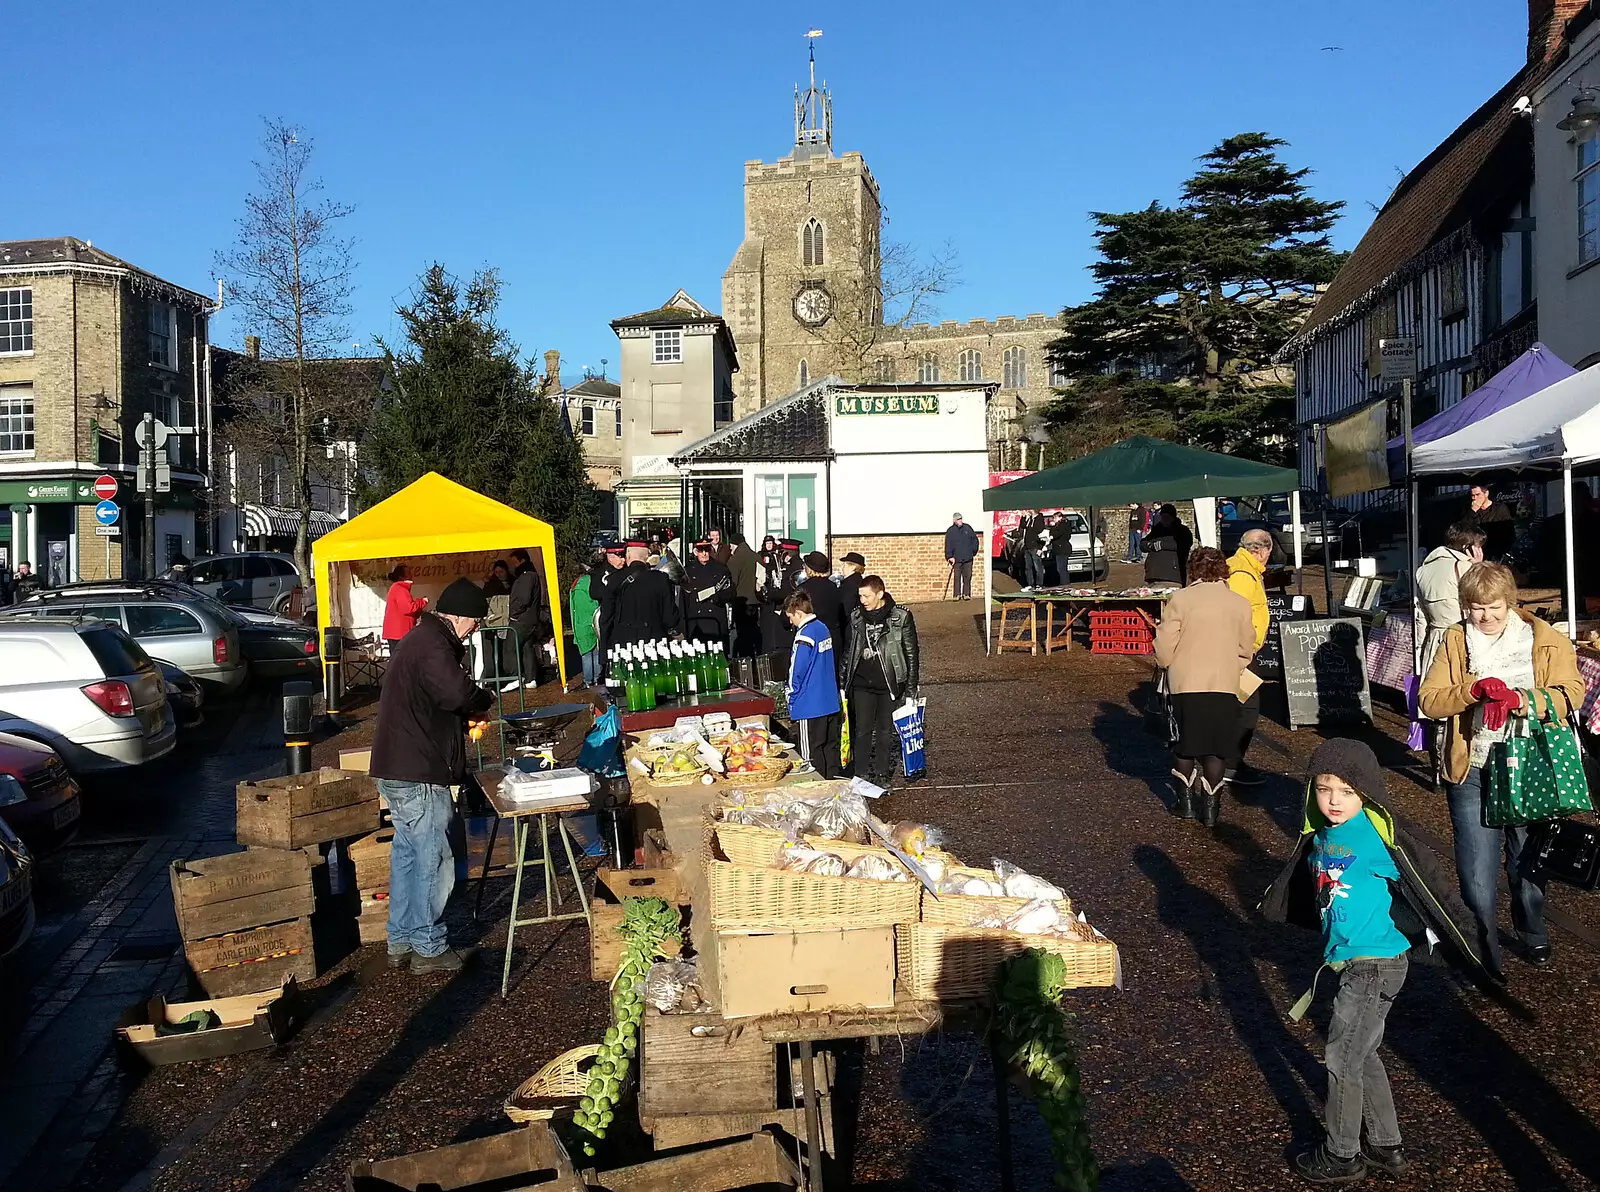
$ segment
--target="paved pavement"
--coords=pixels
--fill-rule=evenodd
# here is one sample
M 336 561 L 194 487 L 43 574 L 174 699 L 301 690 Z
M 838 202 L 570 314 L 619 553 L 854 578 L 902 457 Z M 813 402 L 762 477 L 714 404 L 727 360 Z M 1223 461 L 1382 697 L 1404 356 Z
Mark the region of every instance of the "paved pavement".
M 282 743 L 276 687 L 261 687 L 208 709 L 208 718 L 169 757 L 126 778 L 97 782 L 86 790 L 83 827 L 73 845 L 40 863 L 47 889 L 53 870 L 86 866 L 99 888 L 88 901 L 42 917 L 39 930 L 4 975 L 8 1023 L 18 1024 L 0 1039 L 0 1186 L 46 1191 L 71 1186 L 80 1167 L 121 1106 L 130 1084 L 111 1049 L 113 1028 L 121 1013 L 154 993 L 180 988 L 186 973 L 169 891 L 168 868 L 172 860 L 224 852 L 232 847 L 236 782 L 282 771 Z M 107 873 L 96 872 L 96 853 L 123 860 Z

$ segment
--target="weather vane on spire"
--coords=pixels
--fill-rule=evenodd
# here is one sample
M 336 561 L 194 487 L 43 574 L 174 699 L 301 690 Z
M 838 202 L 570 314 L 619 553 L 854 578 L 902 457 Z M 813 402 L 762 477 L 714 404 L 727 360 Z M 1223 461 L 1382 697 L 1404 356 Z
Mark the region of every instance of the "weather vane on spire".
M 810 28 L 805 35 L 808 41 L 809 59 L 809 85 L 803 96 L 797 86 L 795 90 L 795 156 L 801 158 L 813 156 L 831 156 L 831 137 L 832 131 L 831 98 L 825 82 L 820 89 L 817 84 L 815 66 L 815 41 L 823 35 L 820 29 Z

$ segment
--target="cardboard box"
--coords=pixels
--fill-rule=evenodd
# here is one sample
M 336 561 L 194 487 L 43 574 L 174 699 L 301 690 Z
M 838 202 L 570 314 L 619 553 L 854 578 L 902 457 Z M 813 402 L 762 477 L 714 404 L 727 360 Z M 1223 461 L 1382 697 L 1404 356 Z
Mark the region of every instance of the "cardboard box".
M 296 1011 L 297 987 L 292 976 L 279 989 L 206 1001 L 169 1003 L 160 995 L 129 1009 L 120 1019 L 116 1031 L 119 1043 L 152 1067 L 199 1059 L 209 1059 L 274 1046 L 288 1038 Z M 165 1036 L 157 1033 L 158 1024 L 176 1024 L 190 1013 L 210 1009 L 222 1020 L 220 1025 L 207 1031 Z
M 280 849 L 293 849 L 372 832 L 380 826 L 380 812 L 375 779 L 326 767 L 314 773 L 241 783 L 236 790 L 236 838 L 241 844 Z
M 338 755 L 339 763 L 338 767 L 341 771 L 365 774 L 369 773 L 370 768 L 371 748 L 361 749 L 341 750 Z
M 185 953 L 196 982 L 211 998 L 228 997 L 278 988 L 290 976 L 302 981 L 314 980 L 317 974 L 310 918 L 302 917 L 291 921 L 199 940 L 185 941 Z
M 735 1031 L 717 1014 L 663 1014 L 647 1008 L 640 1025 L 640 1082 L 638 1100 L 640 1122 L 681 1114 L 696 1115 L 771 1111 L 777 1107 L 777 1066 L 774 1045 L 763 1041 L 757 1031 Z
M 182 938 L 189 940 L 216 936 L 309 915 L 314 911 L 313 865 L 322 862 L 301 850 L 256 849 L 209 858 L 173 861 L 169 875 L 176 917 Z
M 725 931 L 717 934 L 719 988 L 724 1018 L 855 1008 L 884 1008 L 893 1006 L 895 961 L 893 927 L 838 930 L 749 933 Z

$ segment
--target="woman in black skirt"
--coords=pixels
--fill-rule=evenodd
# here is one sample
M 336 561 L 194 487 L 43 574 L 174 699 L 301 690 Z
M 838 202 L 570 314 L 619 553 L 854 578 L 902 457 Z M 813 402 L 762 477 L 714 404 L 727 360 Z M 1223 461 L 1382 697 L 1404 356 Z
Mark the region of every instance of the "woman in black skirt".
M 1176 812 L 1181 818 L 1199 818 L 1207 827 L 1215 827 L 1219 814 L 1226 759 L 1237 743 L 1241 677 L 1254 652 L 1254 633 L 1249 602 L 1228 587 L 1228 564 L 1219 550 L 1202 546 L 1190 553 L 1187 570 L 1189 586 L 1175 593 L 1166 604 L 1153 647 L 1157 664 L 1167 670 L 1167 683 L 1177 728 L 1173 774 L 1179 785 Z

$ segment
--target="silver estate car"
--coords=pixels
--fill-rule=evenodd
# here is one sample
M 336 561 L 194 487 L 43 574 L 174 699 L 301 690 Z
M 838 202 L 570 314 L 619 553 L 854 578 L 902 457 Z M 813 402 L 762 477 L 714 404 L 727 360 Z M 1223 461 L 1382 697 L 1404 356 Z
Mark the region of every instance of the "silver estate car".
M 0 720 L 7 721 L 7 731 L 37 738 L 54 749 L 75 774 L 137 766 L 165 755 L 176 745 L 177 729 L 168 705 L 162 671 L 119 626 L 91 618 L 36 617 L 0 618 Z M 11 717 L 24 717 L 27 725 L 10 726 Z

